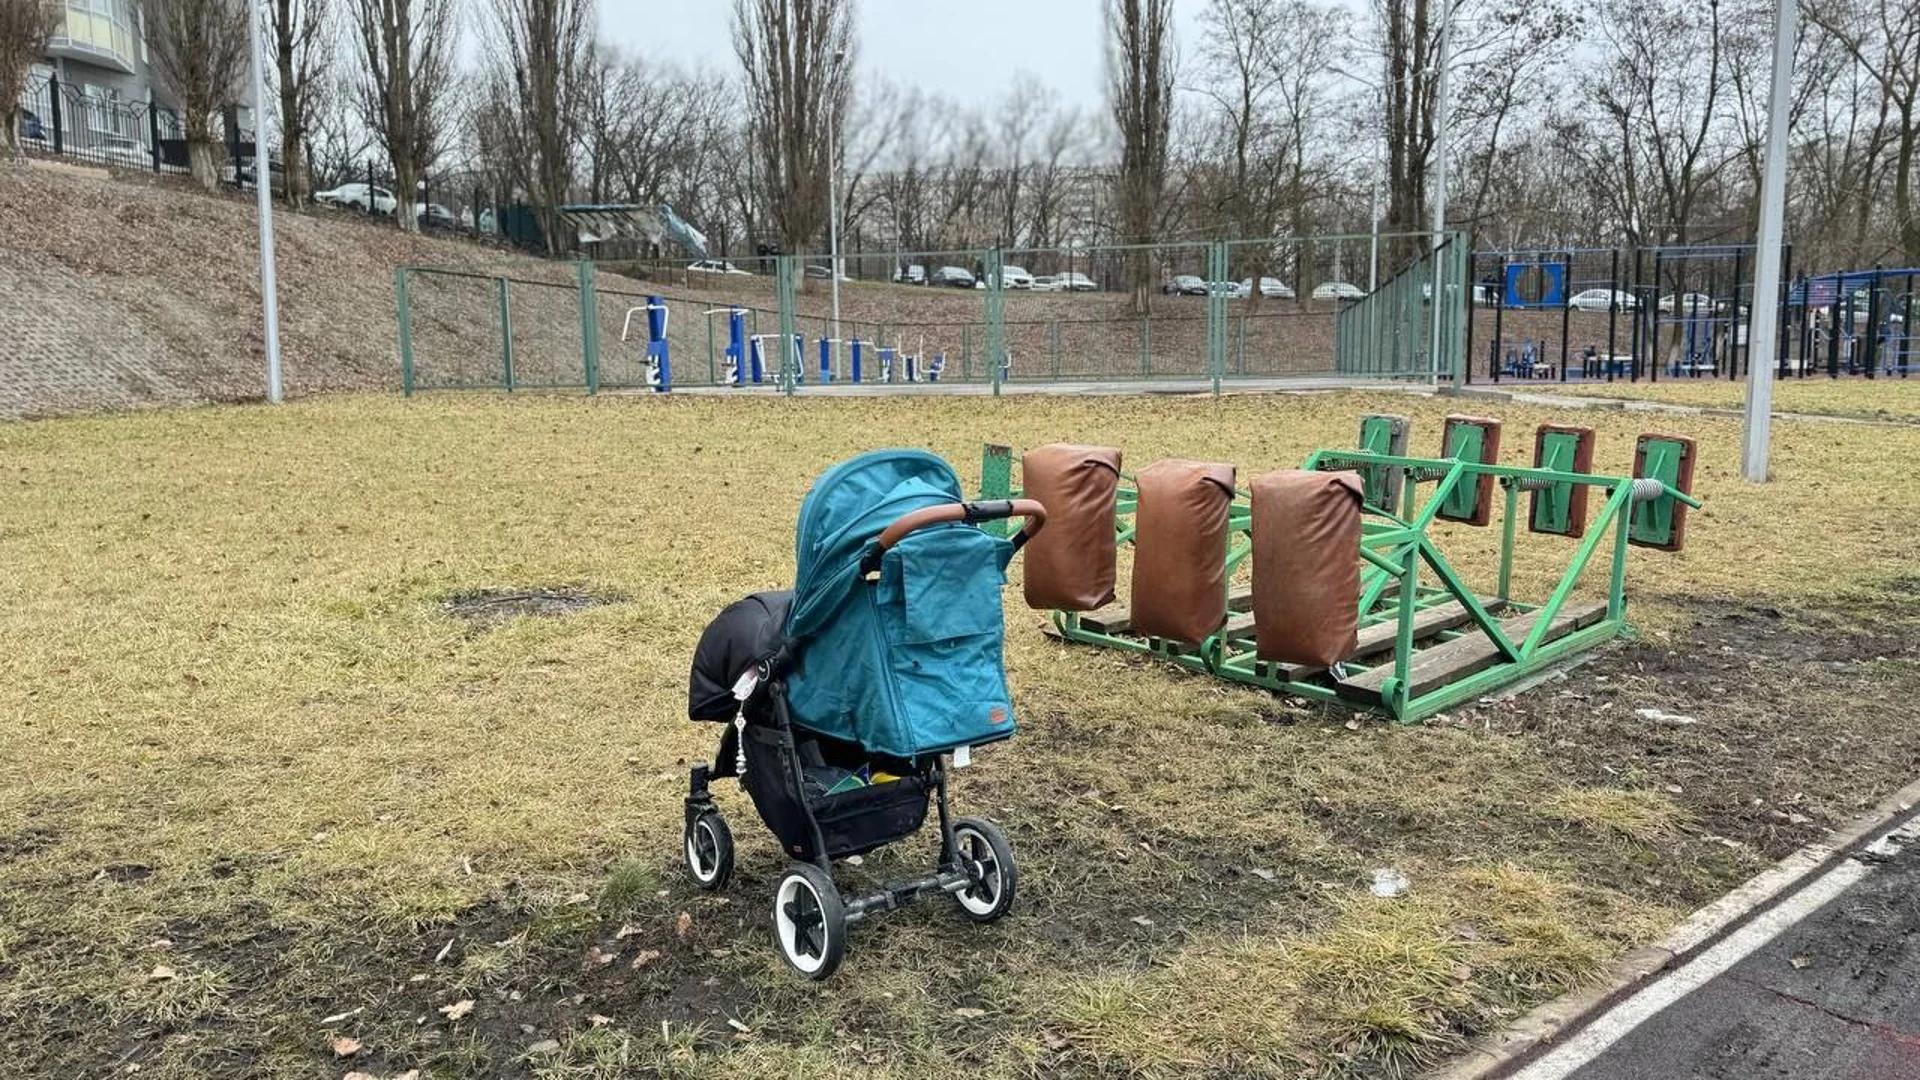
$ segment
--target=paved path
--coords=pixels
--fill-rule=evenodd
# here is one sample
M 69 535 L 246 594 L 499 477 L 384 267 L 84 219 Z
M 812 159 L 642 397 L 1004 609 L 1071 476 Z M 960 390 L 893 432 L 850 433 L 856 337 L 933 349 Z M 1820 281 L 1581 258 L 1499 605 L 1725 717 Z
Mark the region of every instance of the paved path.
M 1908 823 L 1864 850 L 1839 861 L 1774 907 L 1624 1000 L 1533 1063 L 1510 1073 L 1514 1080 L 1920 1080 L 1920 823 Z
M 1180 395 L 1211 393 L 1214 386 L 1209 378 L 1064 381 L 1035 382 L 1018 380 L 1001 385 L 1004 396 L 1035 395 L 1102 396 L 1157 394 Z M 1432 384 L 1422 381 L 1375 379 L 1334 376 L 1292 376 L 1265 378 L 1224 378 L 1219 385 L 1223 394 L 1332 391 L 1354 389 L 1395 391 L 1430 392 Z M 796 389 L 795 397 L 860 397 L 906 395 L 985 396 L 993 394 L 991 385 L 983 382 L 859 383 L 839 382 L 826 384 L 805 383 Z M 727 396 L 781 394 L 779 387 L 770 383 L 739 388 L 698 385 L 675 386 L 674 393 L 720 395 Z

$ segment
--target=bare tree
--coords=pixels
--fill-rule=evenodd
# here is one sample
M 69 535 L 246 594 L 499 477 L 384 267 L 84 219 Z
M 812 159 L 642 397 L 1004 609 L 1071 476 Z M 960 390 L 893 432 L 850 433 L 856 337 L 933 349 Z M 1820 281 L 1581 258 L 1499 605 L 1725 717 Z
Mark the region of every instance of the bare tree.
M 282 161 L 287 179 L 288 201 L 297 206 L 313 189 L 305 158 L 306 141 L 314 124 L 320 96 L 327 91 L 335 38 L 332 0 L 268 0 L 272 29 L 269 45 L 275 65 L 280 108 Z
M 60 21 L 62 7 L 54 0 L 0 0 L 0 120 L 4 120 L 4 148 L 12 158 L 22 156 L 18 138 L 20 102 L 32 66 L 45 52 L 47 41 Z
M 1042 129 L 1038 150 L 1027 187 L 1026 212 L 1026 230 L 1029 244 L 1038 248 L 1052 247 L 1060 242 L 1071 171 L 1078 163 L 1075 159 L 1084 149 L 1083 126 L 1086 118 L 1076 108 L 1066 108 L 1054 114 Z
M 247 0 L 162 0 L 147 6 L 145 21 L 151 62 L 179 101 L 192 178 L 206 190 L 214 190 L 218 183 L 213 126 L 215 116 L 234 99 L 236 84 L 247 70 L 249 37 Z
M 1151 241 L 1167 174 L 1169 130 L 1173 96 L 1174 64 L 1169 30 L 1172 17 L 1172 0 L 1106 0 L 1110 107 L 1120 141 L 1118 208 L 1124 242 L 1141 245 Z M 1128 253 L 1127 278 L 1134 312 L 1146 314 L 1151 302 L 1154 268 L 1150 253 L 1143 249 Z
M 1909 265 L 1920 263 L 1920 207 L 1915 206 L 1916 165 L 1920 165 L 1920 9 L 1910 0 L 1828 0 L 1808 7 L 1809 18 L 1834 39 L 1877 84 L 1891 115 L 1893 130 L 1892 201 L 1898 241 L 1904 261 Z
M 394 175 L 397 223 L 404 232 L 417 230 L 414 208 L 421 176 L 439 154 L 448 135 L 454 85 L 453 61 L 457 49 L 456 0 L 353 0 L 361 59 L 359 105 L 363 120 L 384 146 Z
M 818 239 L 828 216 L 829 169 L 832 156 L 828 130 L 841 128 L 849 95 L 853 40 L 852 0 L 735 0 L 733 12 L 734 48 L 743 70 L 749 125 L 767 212 L 783 252 L 800 253 Z
M 596 80 L 594 55 L 597 20 L 595 0 L 489 0 L 493 23 L 495 77 L 506 92 L 502 95 L 523 138 L 530 194 L 541 215 L 549 254 L 559 254 L 562 240 L 558 208 L 567 201 L 572 187 L 574 154 L 580 139 L 588 95 Z

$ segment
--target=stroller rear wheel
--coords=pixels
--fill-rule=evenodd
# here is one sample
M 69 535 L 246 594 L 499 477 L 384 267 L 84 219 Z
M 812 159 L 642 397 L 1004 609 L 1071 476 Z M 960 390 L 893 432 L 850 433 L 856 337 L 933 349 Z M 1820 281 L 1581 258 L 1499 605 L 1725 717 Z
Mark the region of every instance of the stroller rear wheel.
M 718 891 L 727 884 L 734 867 L 734 845 L 730 830 L 722 814 L 716 809 L 702 810 L 686 827 L 683 839 L 683 850 L 688 873 L 698 887 L 707 891 Z
M 1001 829 L 991 821 L 981 818 L 963 817 L 956 820 L 953 828 L 956 845 L 957 868 L 966 872 L 973 882 L 969 887 L 953 894 L 965 915 L 973 921 L 982 923 L 996 920 L 1010 910 L 1014 899 L 1017 881 L 1017 868 L 1010 845 Z
M 847 927 L 844 903 L 830 874 L 811 864 L 800 863 L 793 866 L 779 881 L 773 907 L 773 931 L 783 957 L 795 971 L 812 980 L 824 979 L 835 971 L 845 956 Z

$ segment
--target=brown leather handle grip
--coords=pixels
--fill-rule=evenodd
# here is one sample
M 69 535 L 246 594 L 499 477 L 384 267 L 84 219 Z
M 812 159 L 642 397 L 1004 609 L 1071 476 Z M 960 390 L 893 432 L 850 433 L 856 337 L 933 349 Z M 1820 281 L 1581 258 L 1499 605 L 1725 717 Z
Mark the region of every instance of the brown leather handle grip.
M 993 503 L 951 503 L 922 508 L 903 515 L 886 528 L 879 537 L 869 561 L 877 567 L 878 557 L 912 532 L 936 524 L 951 522 L 975 522 L 1016 517 L 1026 517 L 1026 524 L 1014 542 L 1016 547 L 1022 546 L 1043 527 L 1046 519 L 1046 510 L 1039 501 L 1025 498 Z

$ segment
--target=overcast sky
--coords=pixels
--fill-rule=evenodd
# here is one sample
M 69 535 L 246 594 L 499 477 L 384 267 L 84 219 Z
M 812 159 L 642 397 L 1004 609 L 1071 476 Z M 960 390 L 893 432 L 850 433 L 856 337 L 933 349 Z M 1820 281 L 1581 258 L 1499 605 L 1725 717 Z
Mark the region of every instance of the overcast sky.
M 924 0 L 856 0 L 859 71 L 975 103 L 999 99 L 1018 72 L 1030 72 L 1054 90 L 1063 103 L 1097 108 L 1104 101 L 1101 0 L 965 0 L 945 4 Z M 738 67 L 730 45 L 730 0 L 603 0 L 601 7 L 604 37 L 651 60 L 667 60 L 688 68 L 736 74 Z M 1200 0 L 1176 0 L 1177 32 L 1183 51 L 1190 52 L 1197 37 Z

